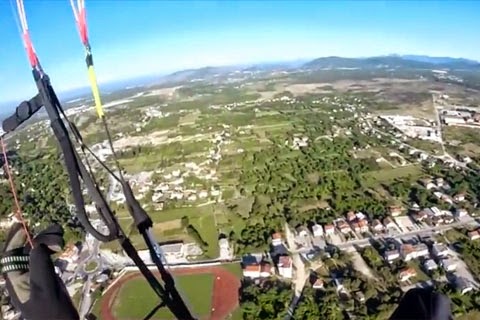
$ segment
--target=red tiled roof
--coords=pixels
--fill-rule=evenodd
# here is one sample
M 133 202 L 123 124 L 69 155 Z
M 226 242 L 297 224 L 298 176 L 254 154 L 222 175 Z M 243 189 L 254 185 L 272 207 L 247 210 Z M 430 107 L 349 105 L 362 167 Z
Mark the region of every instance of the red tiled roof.
M 292 263 L 292 261 L 290 257 L 288 256 L 281 256 L 279 259 L 279 264 L 278 262 L 279 267 L 285 267 L 283 268 L 290 267 L 291 267 Z
M 247 265 L 244 267 L 244 271 L 260 271 L 260 265 L 256 264 L 250 264 L 252 265 Z

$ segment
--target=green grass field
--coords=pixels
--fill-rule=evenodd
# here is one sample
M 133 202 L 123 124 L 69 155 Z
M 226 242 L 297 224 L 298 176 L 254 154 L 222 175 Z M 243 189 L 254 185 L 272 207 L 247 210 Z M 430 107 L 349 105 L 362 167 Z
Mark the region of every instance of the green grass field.
M 118 320 L 132 320 L 143 319 L 158 305 L 159 301 L 146 281 L 142 278 L 136 278 L 124 284 L 118 295 L 114 305 L 115 315 Z M 180 293 L 184 298 L 188 306 L 197 317 L 205 317 L 211 312 L 211 302 L 213 287 L 213 274 L 196 274 L 192 275 L 181 275 L 174 277 Z M 154 320 L 163 319 L 175 319 L 167 308 L 161 307 L 150 319 Z

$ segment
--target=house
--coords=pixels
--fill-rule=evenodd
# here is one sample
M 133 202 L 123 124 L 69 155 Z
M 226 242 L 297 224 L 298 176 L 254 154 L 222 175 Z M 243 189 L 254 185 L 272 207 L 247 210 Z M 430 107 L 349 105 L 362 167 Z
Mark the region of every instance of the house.
M 418 274 L 417 273 L 415 269 L 411 267 L 408 267 L 399 272 L 399 280 L 402 281 L 406 281 L 413 277 L 414 277 Z
M 443 218 L 445 224 L 450 224 L 454 222 L 455 221 L 454 217 L 451 213 L 446 215 Z
M 355 291 L 355 296 L 356 300 L 360 302 L 364 302 L 365 300 L 365 295 L 362 293 L 364 292 L 358 291 L 356 293 Z
M 274 270 L 272 266 L 269 262 L 262 262 L 260 266 L 260 277 L 267 278 L 265 277 L 269 277 L 274 273 L 273 269 Z
M 427 213 L 423 210 L 412 214 L 413 219 L 418 222 L 421 222 L 427 219 L 428 216 Z
M 423 243 L 419 243 L 413 247 L 415 255 L 416 258 L 429 255 L 429 251 L 427 245 Z
M 317 280 L 313 283 L 312 287 L 315 289 L 323 289 L 324 287 L 324 281 L 321 279 L 315 279 Z
M 423 186 L 428 190 L 435 188 L 436 188 L 436 186 L 432 181 L 431 179 L 424 179 L 420 181 Z
M 280 256 L 279 259 L 277 266 L 278 268 L 279 275 L 285 278 L 292 278 L 293 276 L 292 263 L 292 259 L 288 256 Z
M 364 213 L 360 212 L 358 212 L 355 214 L 357 221 L 358 219 L 358 221 L 367 219 L 367 217 Z
M 337 221 L 337 227 L 340 231 L 342 233 L 346 234 L 352 231 L 351 230 L 351 229 L 347 222 L 343 221 L 339 221 L 338 223 Z
M 351 222 L 351 228 L 352 228 L 354 232 L 359 233 L 360 231 L 360 227 L 358 223 L 357 222 L 353 222 L 352 224 Z
M 390 215 L 394 217 L 398 216 L 402 214 L 403 208 L 399 206 L 390 206 L 389 209 Z
M 468 216 L 468 211 L 466 209 L 462 208 L 457 208 L 455 211 L 455 215 L 459 218 L 463 217 Z
M 360 220 L 358 223 L 359 228 L 361 233 L 365 233 L 368 232 L 369 228 L 368 225 L 368 221 L 366 220 Z
M 388 217 L 384 218 L 383 222 L 385 227 L 388 229 L 392 228 L 396 228 L 396 225 L 392 218 Z
M 447 272 L 452 272 L 456 270 L 457 266 L 456 262 L 450 259 L 443 259 L 445 260 L 441 260 L 440 265 L 441 263 L 442 268 Z
M 455 195 L 454 194 L 454 199 L 456 202 L 460 202 L 465 201 L 465 194 L 463 193 L 459 193 Z
M 441 200 L 443 200 L 443 201 L 448 203 L 452 205 L 454 203 L 453 199 L 448 195 L 444 194 L 441 196 Z
M 326 235 L 331 235 L 335 234 L 335 229 L 334 225 L 330 224 L 324 226 L 324 230 Z
M 279 233 L 277 232 L 272 234 L 272 244 L 273 246 L 277 246 L 282 245 L 282 235 Z
M 349 211 L 348 213 L 347 211 L 346 218 L 348 222 L 352 222 L 356 220 L 356 217 L 355 212 L 351 211 Z
M 455 283 L 456 287 L 461 293 L 463 295 L 473 290 L 473 287 L 470 282 L 466 278 L 462 277 L 458 277 L 455 279 Z
M 312 232 L 314 237 L 319 237 L 323 236 L 323 230 L 322 226 L 318 224 L 314 224 L 312 227 Z
M 480 234 L 479 230 L 475 230 L 468 232 L 468 235 L 471 241 L 475 240 L 480 239 Z
M 442 187 L 444 184 L 444 179 L 440 177 L 435 180 L 436 184 L 438 187 Z
M 447 246 L 445 244 L 441 243 L 437 243 L 432 245 L 432 254 L 437 258 L 446 257 L 448 254 L 449 250 Z
M 261 269 L 261 268 L 260 264 L 251 264 L 249 265 L 245 265 L 243 268 L 243 275 L 246 279 L 247 278 L 255 279 L 260 277 Z
M 306 227 L 302 226 L 301 226 L 296 229 L 297 233 L 300 237 L 308 237 L 309 233 L 308 229 Z
M 380 221 L 379 219 L 375 219 L 372 221 L 372 225 L 371 228 L 372 232 L 377 233 L 382 232 L 384 230 L 384 226 L 383 225 Z
M 424 269 L 427 271 L 432 271 L 437 269 L 438 267 L 437 263 L 432 259 L 427 259 L 429 260 L 425 260 L 425 262 L 423 264 Z
M 384 257 L 387 262 L 391 262 L 399 258 L 400 256 L 400 254 L 398 250 L 389 250 L 384 252 Z
M 405 261 L 409 261 L 415 258 L 416 257 L 414 247 L 413 249 L 413 245 L 409 244 L 402 244 L 400 248 L 400 252 L 402 257 Z
M 435 216 L 430 219 L 432 225 L 437 226 L 443 223 L 444 221 L 443 217 L 439 216 Z

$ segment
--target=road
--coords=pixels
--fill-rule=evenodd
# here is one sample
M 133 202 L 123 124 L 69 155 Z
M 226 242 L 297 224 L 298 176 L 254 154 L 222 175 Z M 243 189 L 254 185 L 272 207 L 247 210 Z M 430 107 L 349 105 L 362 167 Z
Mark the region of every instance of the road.
M 373 131 L 385 136 L 387 136 L 394 141 L 401 145 L 410 149 L 417 152 L 424 153 L 433 158 L 435 158 L 444 161 L 447 159 L 453 162 L 455 166 L 461 167 L 461 168 L 469 170 L 473 170 L 470 168 L 468 168 L 467 164 L 457 160 L 446 153 L 443 155 L 439 156 L 433 155 L 424 150 L 414 147 L 404 142 L 390 134 L 374 127 L 369 123 L 368 124 L 369 126 Z M 442 145 L 443 147 L 443 143 L 442 141 Z M 445 153 L 445 148 L 444 151 Z
M 393 238 L 400 238 L 404 237 L 413 236 L 426 233 L 431 233 L 437 231 L 443 231 L 462 226 L 466 224 L 473 223 L 477 223 L 473 218 L 467 220 L 459 221 L 451 224 L 425 228 L 423 229 L 406 232 L 390 237 Z M 369 245 L 370 241 L 385 238 L 385 236 L 373 236 L 375 237 L 366 238 L 358 240 L 353 240 L 336 246 L 341 249 L 346 249 L 352 246 L 364 246 Z
M 85 319 L 90 309 L 92 304 L 90 291 L 93 275 L 97 273 L 98 271 L 103 269 L 102 266 L 103 264 L 99 254 L 100 241 L 87 233 L 85 239 L 84 243 L 86 246 L 88 255 L 83 255 L 84 258 L 78 262 L 78 266 L 75 272 L 74 279 L 78 273 L 88 275 L 82 291 L 82 295 L 78 311 L 79 312 L 80 319 Z M 111 198 L 113 193 L 117 187 L 118 181 L 111 175 L 109 175 L 109 189 L 106 197 L 107 203 Z M 95 221 L 91 221 L 94 226 L 100 231 L 105 232 L 103 223 L 99 219 Z M 91 262 L 95 262 L 98 267 L 93 270 L 86 270 L 85 267 Z
M 435 105 L 435 98 L 433 93 L 432 95 L 433 107 L 435 111 L 436 117 L 438 134 L 440 139 L 440 143 L 442 147 L 442 150 L 444 155 L 449 157 L 452 158 L 447 152 L 445 146 L 442 133 L 442 126 L 441 121 L 440 114 L 437 107 Z
M 308 279 L 309 275 L 307 272 L 305 265 L 300 255 L 296 250 L 296 246 L 294 240 L 294 236 L 289 227 L 287 222 L 285 225 L 285 233 L 288 246 L 292 251 L 292 257 L 293 265 L 295 269 L 294 279 L 293 280 L 295 284 L 294 296 L 290 305 L 288 309 L 288 313 L 284 320 L 288 320 L 293 317 L 294 311 L 301 297 L 305 284 Z

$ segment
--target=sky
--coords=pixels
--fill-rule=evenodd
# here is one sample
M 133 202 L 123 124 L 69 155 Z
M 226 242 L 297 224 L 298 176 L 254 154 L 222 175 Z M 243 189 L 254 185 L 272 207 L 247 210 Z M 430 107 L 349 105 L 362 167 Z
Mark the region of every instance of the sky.
M 329 56 L 360 57 L 393 54 L 419 54 L 470 58 L 480 61 L 480 1 L 463 2 L 457 1 L 423 1 L 419 2 L 387 1 L 364 2 L 360 1 L 236 1 L 86 0 L 89 35 L 99 82 L 103 83 L 156 73 L 162 74 L 188 68 L 275 61 L 282 61 Z M 59 91 L 88 86 L 83 49 L 76 28 L 69 0 L 24 0 L 26 13 L 32 40 L 44 70 L 49 74 L 55 88 Z M 21 39 L 13 0 L 0 0 L 0 102 L 26 99 L 35 94 L 35 88 Z

